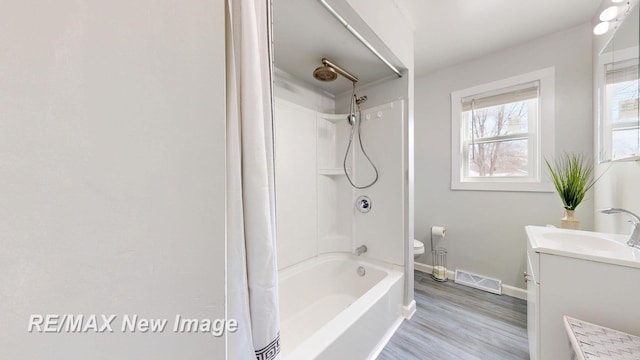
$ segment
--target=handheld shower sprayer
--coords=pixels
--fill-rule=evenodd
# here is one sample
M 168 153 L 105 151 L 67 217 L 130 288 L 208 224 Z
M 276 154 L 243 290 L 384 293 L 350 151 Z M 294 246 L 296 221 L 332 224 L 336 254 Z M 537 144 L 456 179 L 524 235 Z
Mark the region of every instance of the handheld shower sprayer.
M 354 126 L 356 122 L 356 118 L 355 114 L 352 113 L 348 115 L 346 119 L 347 121 L 350 126 Z
M 347 179 L 352 186 L 357 189 L 365 189 L 370 187 L 376 183 L 379 177 L 379 174 L 377 168 L 365 150 L 363 144 L 361 136 L 361 131 L 362 117 L 361 110 L 359 105 L 367 100 L 366 95 L 358 98 L 355 92 L 355 81 L 353 84 L 353 91 L 350 104 L 350 112 L 347 118 L 351 128 L 349 139 L 343 162 L 343 168 Z M 351 149 L 356 132 L 358 137 L 357 140 L 362 153 L 373 169 L 375 174 L 375 177 L 369 184 L 361 186 L 356 185 L 349 175 L 346 165 L 349 153 Z M 356 109 L 358 115 L 356 117 Z

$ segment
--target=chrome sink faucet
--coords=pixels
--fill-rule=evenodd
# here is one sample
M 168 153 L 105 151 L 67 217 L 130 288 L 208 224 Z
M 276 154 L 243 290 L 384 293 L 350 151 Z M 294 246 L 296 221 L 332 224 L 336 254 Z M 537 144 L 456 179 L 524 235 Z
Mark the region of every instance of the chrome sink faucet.
M 361 246 L 355 249 L 355 255 L 359 256 L 364 253 L 367 252 L 367 248 L 366 245 L 361 245 Z
M 625 209 L 619 208 L 608 208 L 599 210 L 601 212 L 606 214 L 625 213 L 633 219 L 629 221 L 633 226 L 633 230 L 628 241 L 627 240 L 627 245 L 640 249 L 640 217 L 632 212 Z

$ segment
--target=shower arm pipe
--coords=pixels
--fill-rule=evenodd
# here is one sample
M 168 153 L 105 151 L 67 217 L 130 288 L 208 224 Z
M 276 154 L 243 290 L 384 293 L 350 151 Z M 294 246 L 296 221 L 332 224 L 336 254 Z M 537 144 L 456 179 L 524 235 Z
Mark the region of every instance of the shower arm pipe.
M 358 78 L 350 73 L 343 69 L 339 66 L 333 63 L 327 59 L 323 57 L 322 62 L 323 64 L 332 68 L 338 73 L 355 83 L 359 82 L 358 81 Z
M 355 37 L 369 50 L 394 72 L 400 79 L 402 76 L 401 72 L 383 56 L 354 28 L 332 7 L 324 0 L 318 0 L 340 23 Z

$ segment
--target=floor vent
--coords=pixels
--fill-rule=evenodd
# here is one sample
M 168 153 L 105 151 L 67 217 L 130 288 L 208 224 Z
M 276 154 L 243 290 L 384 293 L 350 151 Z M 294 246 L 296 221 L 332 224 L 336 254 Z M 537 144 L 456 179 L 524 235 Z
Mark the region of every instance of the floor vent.
M 482 290 L 500 295 L 502 295 L 502 284 L 501 280 L 494 279 L 464 271 L 456 269 L 455 274 L 455 283 L 457 283 Z

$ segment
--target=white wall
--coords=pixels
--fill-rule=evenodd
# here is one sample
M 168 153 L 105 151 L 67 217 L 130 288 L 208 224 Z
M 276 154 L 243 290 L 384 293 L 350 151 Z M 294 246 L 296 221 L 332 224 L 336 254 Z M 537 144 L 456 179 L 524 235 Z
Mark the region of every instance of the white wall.
M 415 238 L 424 242 L 427 252 L 417 261 L 430 264 L 429 232 L 430 226 L 441 225 L 448 227 L 447 237 L 440 244 L 448 249 L 448 268 L 458 268 L 503 280 L 504 284 L 524 288 L 523 275 L 525 268 L 525 235 L 523 227 L 528 224 L 542 225 L 551 224 L 558 225 L 563 213 L 563 207 L 556 193 L 450 191 L 451 173 L 451 131 L 450 92 L 551 66 L 555 67 L 556 84 L 555 149 L 557 154 L 567 150 L 592 154 L 592 123 L 591 28 L 589 24 L 584 25 L 548 36 L 424 76 L 416 79 L 415 136 Z M 593 229 L 593 201 L 590 194 L 576 211 L 584 229 Z
M 632 230 L 632 225 L 628 223 L 629 217 L 621 214 L 610 215 L 602 214 L 596 210 L 611 207 L 623 208 L 640 215 L 640 189 L 638 185 L 640 182 L 640 162 L 634 161 L 632 162 L 625 162 L 607 163 L 598 165 L 598 171 L 605 173 L 594 187 L 594 208 L 595 216 L 594 227 L 596 231 L 612 233 L 627 234 L 631 234 Z
M 412 73 L 413 69 L 414 53 L 412 21 L 406 18 L 401 10 L 394 1 L 384 0 L 345 0 L 361 19 L 366 22 L 375 35 L 374 41 L 380 41 L 388 47 L 389 53 L 398 58 L 406 68 Z M 385 50 L 376 44 L 373 45 L 380 51 Z M 382 52 L 386 56 L 387 52 Z
M 49 334 L 27 333 L 29 314 L 117 314 L 119 322 L 125 314 L 172 319 L 176 315 L 212 319 L 224 317 L 224 144 L 224 1 L 90 1 L 62 0 L 53 2 L 3 1 L 0 6 L 2 28 L 0 60 L 0 233 L 0 351 L 6 359 L 177 359 L 224 359 L 224 339 L 207 334 L 124 334 L 118 331 L 111 334 Z

